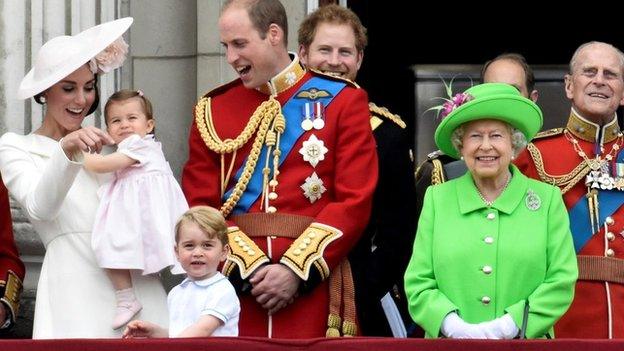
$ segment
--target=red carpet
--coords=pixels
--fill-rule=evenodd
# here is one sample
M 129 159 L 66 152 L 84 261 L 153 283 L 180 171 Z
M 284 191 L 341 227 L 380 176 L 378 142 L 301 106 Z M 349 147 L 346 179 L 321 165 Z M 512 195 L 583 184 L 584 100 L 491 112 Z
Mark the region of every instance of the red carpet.
M 386 350 L 391 351 L 453 351 L 457 350 L 466 351 L 478 350 L 483 351 L 516 351 L 520 350 L 525 351 L 571 351 L 582 350 L 619 351 L 624 350 L 624 341 L 566 339 L 550 340 L 526 340 L 498 341 L 468 340 L 435 340 L 413 339 L 371 338 L 360 337 L 354 338 L 324 339 L 326 338 L 297 340 L 253 338 L 246 337 L 234 338 L 216 338 L 119 340 L 103 339 L 29 340 L 0 340 L 0 351 L 47 351 L 51 350 L 74 351 L 83 351 L 87 350 L 100 351 L 134 350 L 155 351 L 187 350 L 228 351 L 325 351 L 329 350 L 352 351 Z

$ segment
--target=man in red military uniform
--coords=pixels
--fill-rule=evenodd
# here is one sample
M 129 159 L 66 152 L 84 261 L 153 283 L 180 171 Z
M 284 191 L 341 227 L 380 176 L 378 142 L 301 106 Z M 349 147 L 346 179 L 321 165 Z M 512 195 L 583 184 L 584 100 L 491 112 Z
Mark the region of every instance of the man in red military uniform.
M 365 92 L 349 81 L 306 71 L 296 55 L 286 52 L 287 27 L 285 10 L 278 0 L 242 1 L 225 1 L 219 21 L 220 34 L 228 62 L 238 73 L 239 79 L 208 92 L 197 104 L 189 142 L 189 159 L 183 170 L 182 185 L 190 205 L 206 204 L 219 207 L 231 224 L 229 235 L 232 251 L 223 269 L 240 293 L 241 302 L 240 335 L 297 338 L 356 334 L 353 289 L 348 263 L 344 260 L 366 226 L 377 177 L 377 162 L 374 142 L 369 124 L 368 101 Z
M 572 110 L 566 127 L 544 132 L 537 136 L 515 162 L 526 175 L 560 187 L 570 216 L 571 228 L 578 260 L 579 274 L 574 300 L 569 310 L 555 326 L 556 337 L 573 338 L 624 338 L 624 154 L 622 150 L 624 139 L 617 121 L 616 109 L 624 103 L 624 56 L 621 51 L 606 43 L 592 42 L 579 46 L 570 63 L 570 72 L 565 78 L 565 93 L 572 103 Z
M 4 183 L 0 180 L 0 329 L 4 329 L 10 327 L 16 320 L 19 304 L 19 296 L 22 290 L 22 281 L 24 277 L 25 270 L 24 265 L 20 259 L 14 240 L 8 193 Z

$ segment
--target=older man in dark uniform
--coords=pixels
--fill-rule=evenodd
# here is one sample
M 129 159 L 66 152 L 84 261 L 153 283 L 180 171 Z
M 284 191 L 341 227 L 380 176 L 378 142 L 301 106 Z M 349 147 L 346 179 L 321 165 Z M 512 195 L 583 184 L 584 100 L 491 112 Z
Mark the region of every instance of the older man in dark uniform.
M 406 302 L 404 296 L 402 278 L 411 254 L 411 249 L 415 233 L 415 219 L 414 215 L 415 193 L 413 178 L 413 164 L 410 157 L 410 150 L 405 131 L 406 124 L 399 117 L 385 109 L 369 102 L 370 122 L 377 144 L 379 179 L 375 194 L 371 219 L 364 234 L 349 256 L 355 282 L 357 309 L 363 335 L 375 336 L 393 336 L 379 300 L 389 292 L 396 297 L 400 308 L 406 312 Z M 336 5 L 322 6 L 307 17 L 302 23 L 299 30 L 300 57 L 307 66 L 331 75 L 354 80 L 362 62 L 367 41 L 365 30 L 357 16 L 349 9 Z M 403 314 L 409 319 L 407 313 Z
M 349 81 L 308 71 L 299 61 L 299 56 L 286 52 L 287 24 L 285 9 L 278 0 L 225 1 L 219 21 L 219 31 L 228 61 L 240 78 L 205 94 L 196 105 L 194 122 L 190 132 L 189 157 L 182 174 L 182 186 L 190 205 L 206 204 L 219 207 L 231 224 L 229 235 L 232 251 L 223 269 L 240 293 L 241 304 L 240 335 L 285 338 L 302 338 L 345 335 L 353 335 L 357 332 L 350 270 L 345 258 L 362 233 L 368 220 L 377 175 L 375 146 L 368 119 L 368 100 L 365 92 Z
M 25 270 L 24 265 L 20 259 L 14 240 L 8 193 L 6 188 L 0 178 L 0 329 L 4 329 L 10 327 L 16 320 L 19 304 L 19 297 L 22 290 L 22 281 L 24 277 Z
M 624 54 L 618 49 L 609 44 L 600 42 L 590 42 L 580 46 L 573 55 L 570 64 L 570 71 L 565 78 L 565 92 L 572 105 L 567 127 L 547 131 L 538 135 L 516 161 L 521 171 L 529 176 L 560 187 L 569 213 L 571 229 L 577 254 L 579 273 L 574 300 L 569 310 L 555 326 L 556 337 L 573 338 L 624 338 L 624 154 L 622 150 L 624 138 L 617 121 L 616 109 L 624 103 Z

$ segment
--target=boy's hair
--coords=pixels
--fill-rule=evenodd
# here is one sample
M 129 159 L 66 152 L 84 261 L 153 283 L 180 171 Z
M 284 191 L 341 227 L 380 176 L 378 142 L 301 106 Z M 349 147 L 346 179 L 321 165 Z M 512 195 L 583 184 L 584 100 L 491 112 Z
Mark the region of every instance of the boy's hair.
M 108 125 L 108 111 L 112 103 L 125 101 L 134 98 L 138 98 L 141 102 L 143 107 L 143 111 L 148 121 L 149 120 L 153 120 L 153 110 L 152 105 L 149 99 L 145 96 L 141 90 L 136 90 L 122 89 L 112 94 L 109 98 L 105 105 L 104 110 L 104 120 L 107 127 Z M 155 128 L 154 129 L 151 134 L 154 134 Z
M 225 220 L 221 212 L 214 208 L 207 206 L 195 206 L 186 211 L 177 222 L 175 228 L 175 241 L 177 245 L 179 242 L 179 233 L 183 224 L 192 223 L 196 223 L 207 236 L 208 238 L 212 239 L 216 237 L 224 246 L 228 244 L 227 225 Z

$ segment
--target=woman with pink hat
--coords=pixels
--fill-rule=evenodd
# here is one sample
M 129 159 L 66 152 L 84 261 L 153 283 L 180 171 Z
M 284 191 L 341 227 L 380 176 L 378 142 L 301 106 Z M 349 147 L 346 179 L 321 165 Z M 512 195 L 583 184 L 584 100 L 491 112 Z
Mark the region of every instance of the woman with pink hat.
M 91 232 L 98 203 L 97 189 L 104 180 L 84 170 L 81 160 L 82 151 L 99 153 L 104 145 L 113 144 L 112 138 L 105 132 L 93 126 L 81 127 L 85 117 L 95 111 L 98 105 L 97 76 L 122 66 L 128 47 L 121 36 L 132 24 L 132 18 L 123 18 L 93 27 L 73 36 L 61 36 L 51 39 L 41 47 L 34 66 L 21 82 L 18 92 L 19 99 L 33 98 L 45 107 L 45 115 L 41 126 L 29 135 L 5 134 L 0 140 L 0 167 L 5 183 L 11 194 L 20 204 L 45 246 L 46 251 L 38 284 L 35 310 L 33 338 L 100 338 L 120 336 L 120 332 L 111 329 L 110 324 L 115 310 L 110 308 L 115 302 L 114 290 L 104 271 L 98 265 L 91 247 Z M 136 292 L 144 302 L 144 308 L 137 317 L 167 323 L 166 295 L 158 277 L 135 275 L 133 279 Z

